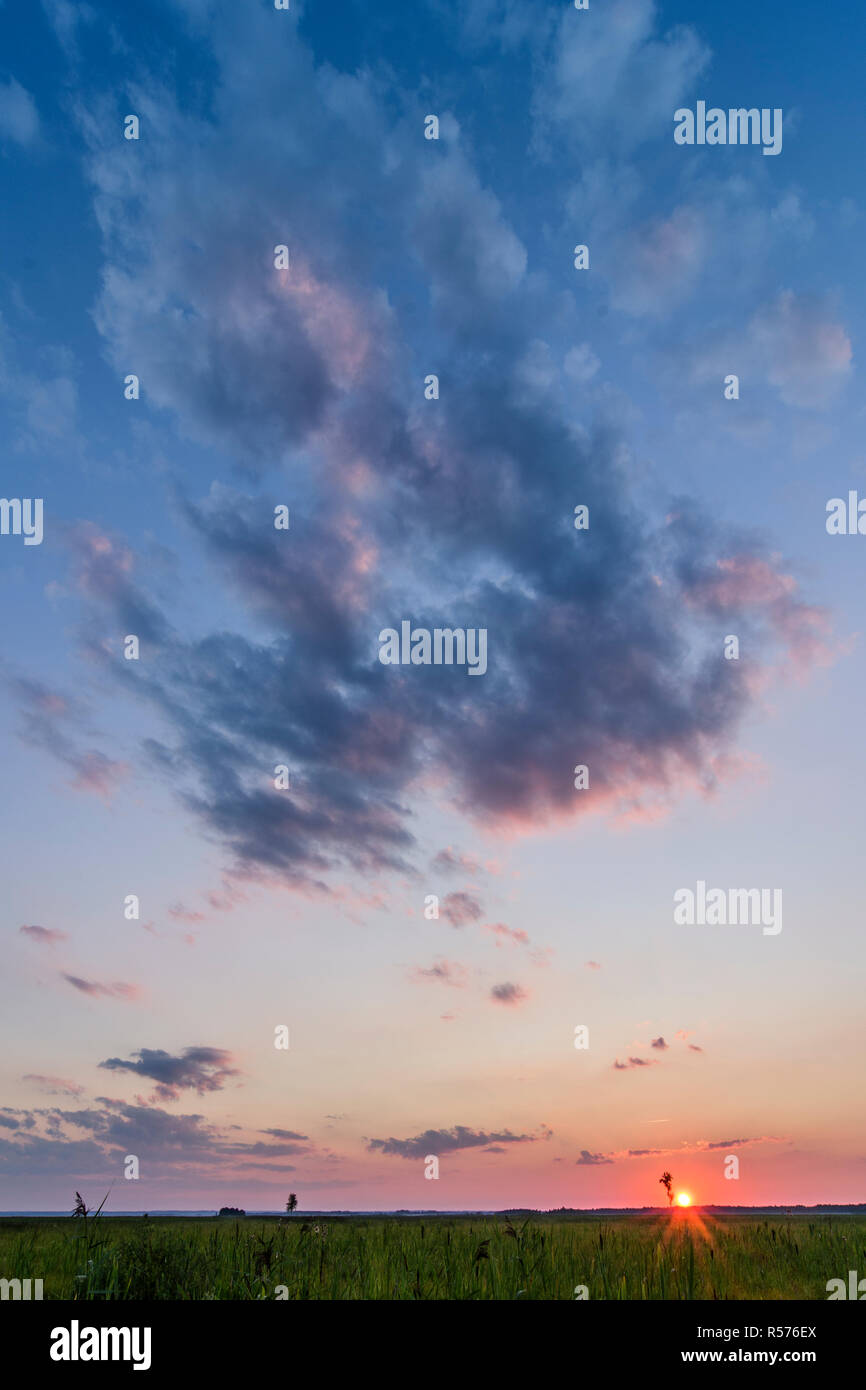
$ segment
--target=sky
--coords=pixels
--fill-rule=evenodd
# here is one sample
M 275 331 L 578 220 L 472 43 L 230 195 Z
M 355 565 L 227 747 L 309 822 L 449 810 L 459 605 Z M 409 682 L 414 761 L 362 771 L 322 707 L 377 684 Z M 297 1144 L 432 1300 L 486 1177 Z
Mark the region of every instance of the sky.
M 111 1210 L 282 1208 L 291 1190 L 307 1210 L 652 1206 L 664 1170 L 699 1203 L 753 1205 L 863 1201 L 860 831 L 863 537 L 828 532 L 828 503 L 866 489 L 860 368 L 863 213 L 862 8 L 737 1 L 710 9 L 640 0 L 540 3 L 482 0 L 273 5 L 270 0 L 148 0 L 134 5 L 8 0 L 0 6 L 0 415 L 4 499 L 42 499 L 42 541 L 3 525 L 0 702 L 3 748 L 0 1210 L 71 1209 L 76 1191 Z M 701 103 L 782 112 L 783 146 L 677 144 L 674 113 Z M 487 668 L 381 661 L 383 632 L 484 631 Z M 735 920 L 677 920 L 678 893 L 763 891 L 782 911 Z

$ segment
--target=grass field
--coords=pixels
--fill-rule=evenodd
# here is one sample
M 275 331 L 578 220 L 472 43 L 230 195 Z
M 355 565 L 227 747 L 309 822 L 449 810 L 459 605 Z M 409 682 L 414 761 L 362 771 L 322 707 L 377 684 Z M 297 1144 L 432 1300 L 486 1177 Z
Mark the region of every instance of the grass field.
M 0 1278 L 43 1278 L 45 1299 L 234 1300 L 416 1300 L 572 1300 L 580 1284 L 592 1300 L 827 1299 L 826 1282 L 856 1268 L 866 1274 L 866 1218 L 839 1216 L 768 1218 L 704 1215 L 694 1210 L 668 1215 L 487 1217 L 186 1218 L 14 1218 L 0 1218 Z

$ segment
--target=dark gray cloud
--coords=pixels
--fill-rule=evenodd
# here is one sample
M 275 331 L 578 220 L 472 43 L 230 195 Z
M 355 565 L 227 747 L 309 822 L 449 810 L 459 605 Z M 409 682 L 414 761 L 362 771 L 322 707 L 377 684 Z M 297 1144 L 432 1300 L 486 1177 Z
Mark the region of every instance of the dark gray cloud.
M 602 1153 L 595 1153 L 585 1150 L 581 1150 L 580 1157 L 574 1161 L 579 1166 L 594 1166 L 611 1164 L 615 1161 L 610 1156 Z
M 151 1178 L 187 1172 L 194 1176 L 204 1168 L 229 1170 L 250 1159 L 253 1165 L 277 1175 L 293 1169 L 283 1161 L 286 1157 L 314 1153 L 314 1146 L 300 1142 L 246 1142 L 227 1137 L 223 1128 L 209 1122 L 199 1114 L 173 1114 L 155 1106 L 97 1097 L 94 1106 L 73 1110 L 56 1109 L 27 1112 L 12 1140 L 0 1139 L 0 1174 L 6 1176 L 65 1175 L 72 1189 L 85 1179 L 102 1180 L 114 1178 L 122 1171 L 122 1158 L 128 1153 L 136 1154 L 149 1169 Z
M 414 967 L 409 972 L 409 978 L 416 982 L 436 982 L 460 988 L 465 985 L 468 973 L 466 967 L 457 962 L 438 957 L 430 967 Z
M 447 894 L 440 905 L 440 914 L 454 927 L 462 927 L 471 922 L 479 920 L 483 914 L 483 908 L 480 901 L 475 894 L 468 891 L 458 891 Z
M 445 1153 L 489 1146 L 534 1142 L 537 1136 L 526 1134 L 515 1135 L 510 1131 L 493 1132 L 475 1131 L 460 1124 L 450 1129 L 428 1130 L 423 1133 L 407 1139 L 370 1139 L 367 1143 L 368 1150 L 410 1159 L 424 1158 L 428 1155 L 440 1156 Z
M 69 973 L 61 972 L 61 977 L 78 991 L 92 997 L 102 997 L 129 1000 L 134 1000 L 138 997 L 140 992 L 138 986 L 124 982 L 115 982 L 105 983 L 86 979 Z
M 516 1007 L 529 998 L 529 992 L 520 985 L 512 982 L 504 982 L 491 987 L 490 996 L 493 1001 L 508 1006 Z
M 155 1081 L 157 1085 L 156 1095 L 161 1099 L 175 1099 L 184 1090 L 193 1090 L 200 1094 L 222 1090 L 229 1080 L 242 1074 L 233 1065 L 233 1056 L 225 1050 L 211 1047 L 194 1046 L 186 1048 L 182 1054 L 175 1056 L 162 1049 L 142 1048 L 133 1054 L 134 1060 L 110 1058 L 101 1062 L 100 1067 L 110 1070 L 127 1072 Z

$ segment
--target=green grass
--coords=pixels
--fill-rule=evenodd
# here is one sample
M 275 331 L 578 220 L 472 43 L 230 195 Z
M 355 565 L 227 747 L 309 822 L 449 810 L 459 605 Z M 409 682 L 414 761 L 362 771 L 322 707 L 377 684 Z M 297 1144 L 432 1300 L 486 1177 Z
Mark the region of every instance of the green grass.
M 244 1218 L 89 1218 L 0 1218 L 0 1278 L 43 1278 L 45 1299 L 233 1300 L 274 1299 L 279 1285 L 290 1300 L 537 1299 L 572 1300 L 577 1285 L 586 1285 L 591 1300 L 827 1299 L 826 1282 L 856 1269 L 866 1277 L 866 1218 L 825 1216 L 772 1219 L 675 1213 L 671 1216 L 540 1215 L 529 1218 L 432 1217 Z

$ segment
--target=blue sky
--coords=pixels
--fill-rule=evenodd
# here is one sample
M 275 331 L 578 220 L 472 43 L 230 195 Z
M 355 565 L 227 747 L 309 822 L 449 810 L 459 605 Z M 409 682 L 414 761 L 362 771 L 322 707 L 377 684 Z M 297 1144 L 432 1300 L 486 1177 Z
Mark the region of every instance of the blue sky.
M 0 1152 L 7 1206 L 56 1207 L 81 1183 L 111 1185 L 116 1208 L 282 1204 L 288 1183 L 311 1207 L 650 1204 L 660 1158 L 708 1202 L 857 1200 L 865 1154 L 849 1110 L 859 1039 L 857 890 L 862 538 L 827 536 L 826 501 L 866 486 L 858 373 L 863 327 L 859 8 L 733 4 L 715 13 L 641 0 L 524 6 L 508 0 L 292 9 L 186 0 L 134 5 L 0 5 L 1 379 L 4 496 L 44 498 L 44 543 L 0 536 L 4 613 L 0 698 L 6 768 L 4 1049 Z M 488 629 L 489 671 L 381 666 L 376 637 L 399 622 Z M 673 112 L 696 104 L 783 109 L 783 151 L 676 146 Z M 697 882 L 784 890 L 785 928 L 675 926 L 672 893 Z M 439 1185 L 424 1180 L 421 1150 L 442 1155 Z M 721 1174 L 728 1147 L 743 1160 L 739 1186 Z M 139 1182 L 123 1181 L 124 1154 L 140 1156 Z M 590 766 L 590 790 L 574 791 L 574 764 Z M 141 637 L 141 660 L 122 659 L 128 633 Z M 291 529 L 273 530 L 276 504 L 291 507 Z M 740 636 L 740 661 L 723 659 L 725 635 Z M 140 376 L 140 400 L 123 399 L 126 374 Z M 122 138 L 126 114 L 139 114 L 140 139 Z M 577 503 L 590 506 L 589 531 L 571 525 Z M 293 1035 L 287 1055 L 272 1047 L 280 1023 Z M 290 767 L 291 789 L 273 789 L 276 764 Z M 576 1024 L 591 1028 L 585 1055 L 571 1043 Z M 590 269 L 574 269 L 575 245 L 590 246 Z M 274 269 L 276 245 L 290 246 L 290 270 Z M 739 375 L 740 399 L 724 399 L 726 374 Z

